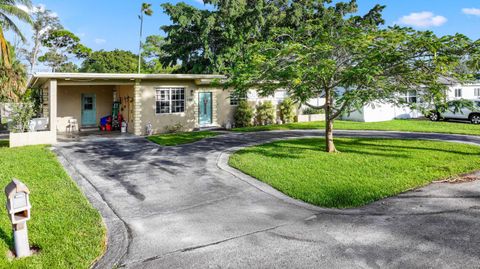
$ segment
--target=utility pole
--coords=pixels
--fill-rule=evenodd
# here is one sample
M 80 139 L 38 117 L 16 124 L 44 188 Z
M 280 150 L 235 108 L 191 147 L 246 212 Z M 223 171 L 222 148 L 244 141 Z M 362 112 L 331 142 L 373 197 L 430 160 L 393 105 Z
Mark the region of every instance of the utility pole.
M 140 16 L 139 14 L 138 18 L 140 19 L 140 25 L 139 44 L 138 63 L 138 71 L 139 75 L 141 72 L 141 68 L 142 50 L 142 45 L 143 27 L 143 23 L 144 15 L 150 16 L 153 14 L 153 10 L 151 8 L 151 4 L 146 3 L 142 3 Z

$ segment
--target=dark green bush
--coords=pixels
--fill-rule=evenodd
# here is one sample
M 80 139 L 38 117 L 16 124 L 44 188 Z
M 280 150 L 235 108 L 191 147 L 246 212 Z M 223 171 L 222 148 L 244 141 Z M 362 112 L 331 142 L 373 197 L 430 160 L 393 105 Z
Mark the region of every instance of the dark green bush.
M 235 109 L 234 117 L 235 127 L 246 127 L 251 126 L 252 122 L 253 114 L 253 110 L 251 106 L 249 105 L 247 101 L 243 100 L 241 100 L 238 105 L 236 111 Z

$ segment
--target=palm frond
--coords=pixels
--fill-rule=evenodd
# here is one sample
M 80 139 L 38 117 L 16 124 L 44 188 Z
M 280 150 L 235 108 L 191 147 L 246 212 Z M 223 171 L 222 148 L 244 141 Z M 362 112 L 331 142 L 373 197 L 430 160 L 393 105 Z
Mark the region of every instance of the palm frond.
M 19 7 L 0 3 L 0 13 L 4 13 L 4 15 L 8 15 L 13 16 L 24 22 L 31 24 L 33 23 L 31 17 L 29 13 L 20 8 Z
M 2 13 L 0 13 L 0 27 L 5 28 L 11 30 L 20 37 L 23 42 L 26 42 L 26 38 L 25 37 L 22 33 L 21 31 L 15 23 L 9 17 Z

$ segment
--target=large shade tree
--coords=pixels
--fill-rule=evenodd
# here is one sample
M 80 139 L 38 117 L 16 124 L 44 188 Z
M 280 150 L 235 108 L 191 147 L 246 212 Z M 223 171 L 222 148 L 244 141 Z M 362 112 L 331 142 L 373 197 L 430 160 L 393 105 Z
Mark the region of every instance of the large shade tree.
M 440 78 L 450 77 L 465 78 L 455 72 L 463 62 L 474 66 L 478 57 L 478 41 L 474 42 L 462 35 L 438 37 L 430 31 L 417 31 L 410 28 L 394 27 L 381 27 L 384 22 L 381 12 L 385 7 L 378 5 L 362 16 L 357 15 L 358 7 L 356 1 L 333 3 L 329 0 L 293 0 L 285 10 L 285 22 L 272 29 L 268 40 L 254 42 L 247 47 L 235 65 L 231 65 L 227 86 L 234 87 L 241 93 L 254 88 L 263 96 L 272 95 L 276 89 L 285 89 L 295 101 L 305 104 L 312 98 L 325 98 L 325 104 L 319 108 L 324 108 L 326 115 L 326 152 L 336 152 L 333 137 L 334 120 L 342 115 L 374 102 L 383 102 L 402 103 L 401 94 L 413 89 L 421 89 L 419 99 L 429 100 L 433 99 L 440 100 L 445 93 L 445 86 L 438 82 Z M 302 20 L 292 21 L 288 14 L 303 13 Z
M 21 51 L 29 65 L 29 72 L 32 73 L 37 63 L 38 57 L 41 53 L 42 47 L 42 41 L 49 39 L 49 33 L 53 31 L 58 30 L 63 28 L 57 15 L 53 12 L 40 5 L 32 7 L 31 11 L 32 21 L 33 19 L 32 29 L 33 31 L 31 39 L 32 44 L 31 44 L 30 48 L 25 48 Z
M 112 51 L 107 51 L 103 50 L 92 52 L 82 63 L 80 70 L 80 72 L 105 73 L 133 73 L 137 72 L 137 55 L 129 51 L 121 50 L 117 49 Z
M 50 31 L 42 41 L 43 46 L 49 49 L 47 52 L 38 58 L 38 60 L 51 68 L 52 72 L 56 72 L 58 68 L 65 65 L 71 60 L 76 58 L 79 59 L 86 58 L 91 53 L 91 49 L 85 46 L 80 42 L 80 38 L 71 32 L 67 30 L 63 29 L 54 29 Z
M 214 8 L 210 10 L 197 8 L 182 2 L 174 5 L 169 3 L 162 4 L 164 11 L 170 18 L 172 24 L 162 26 L 162 30 L 166 33 L 166 42 L 162 49 L 167 53 L 161 59 L 164 66 L 173 66 L 180 64 L 178 72 L 187 73 L 222 73 L 238 61 L 237 56 L 243 54 L 246 45 L 258 40 L 263 40 L 269 36 L 271 28 L 285 20 L 285 8 L 290 1 L 286 0 L 204 0 L 204 4 L 211 4 Z M 302 13 L 291 14 L 292 20 L 301 20 Z
M 143 52 L 143 56 L 145 61 L 145 66 L 144 71 L 150 73 L 170 73 L 174 72 L 177 66 L 169 66 L 165 67 L 162 63 L 161 59 L 164 59 L 168 57 L 168 55 L 164 49 L 167 43 L 164 37 L 159 35 L 151 35 L 146 37 L 146 41 L 142 45 Z
M 23 5 L 30 9 L 31 5 L 31 0 L 0 0 L 0 55 L 1 63 L 5 66 L 10 68 L 11 62 L 9 44 L 6 39 L 4 34 L 6 30 L 10 30 L 20 37 L 23 42 L 27 41 L 19 28 L 15 23 L 14 18 L 27 23 L 32 23 L 29 13 L 23 9 L 18 6 Z

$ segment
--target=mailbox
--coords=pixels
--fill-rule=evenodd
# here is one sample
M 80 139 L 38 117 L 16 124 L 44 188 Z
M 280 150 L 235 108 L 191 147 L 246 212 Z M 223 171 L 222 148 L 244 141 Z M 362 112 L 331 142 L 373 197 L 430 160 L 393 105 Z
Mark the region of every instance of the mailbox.
M 7 198 L 7 202 L 6 206 L 8 214 L 12 224 L 14 238 L 15 252 L 17 257 L 23 257 L 31 255 L 28 239 L 28 234 L 26 222 L 30 219 L 30 213 L 31 205 L 29 199 L 30 192 L 27 186 L 17 179 L 13 179 L 5 188 L 5 193 Z
M 12 224 L 16 224 L 23 223 L 30 219 L 30 211 L 31 207 L 29 197 L 30 192 L 27 186 L 18 180 L 14 179 L 7 185 L 5 189 L 5 193 L 7 197 L 7 211 L 11 220 Z

